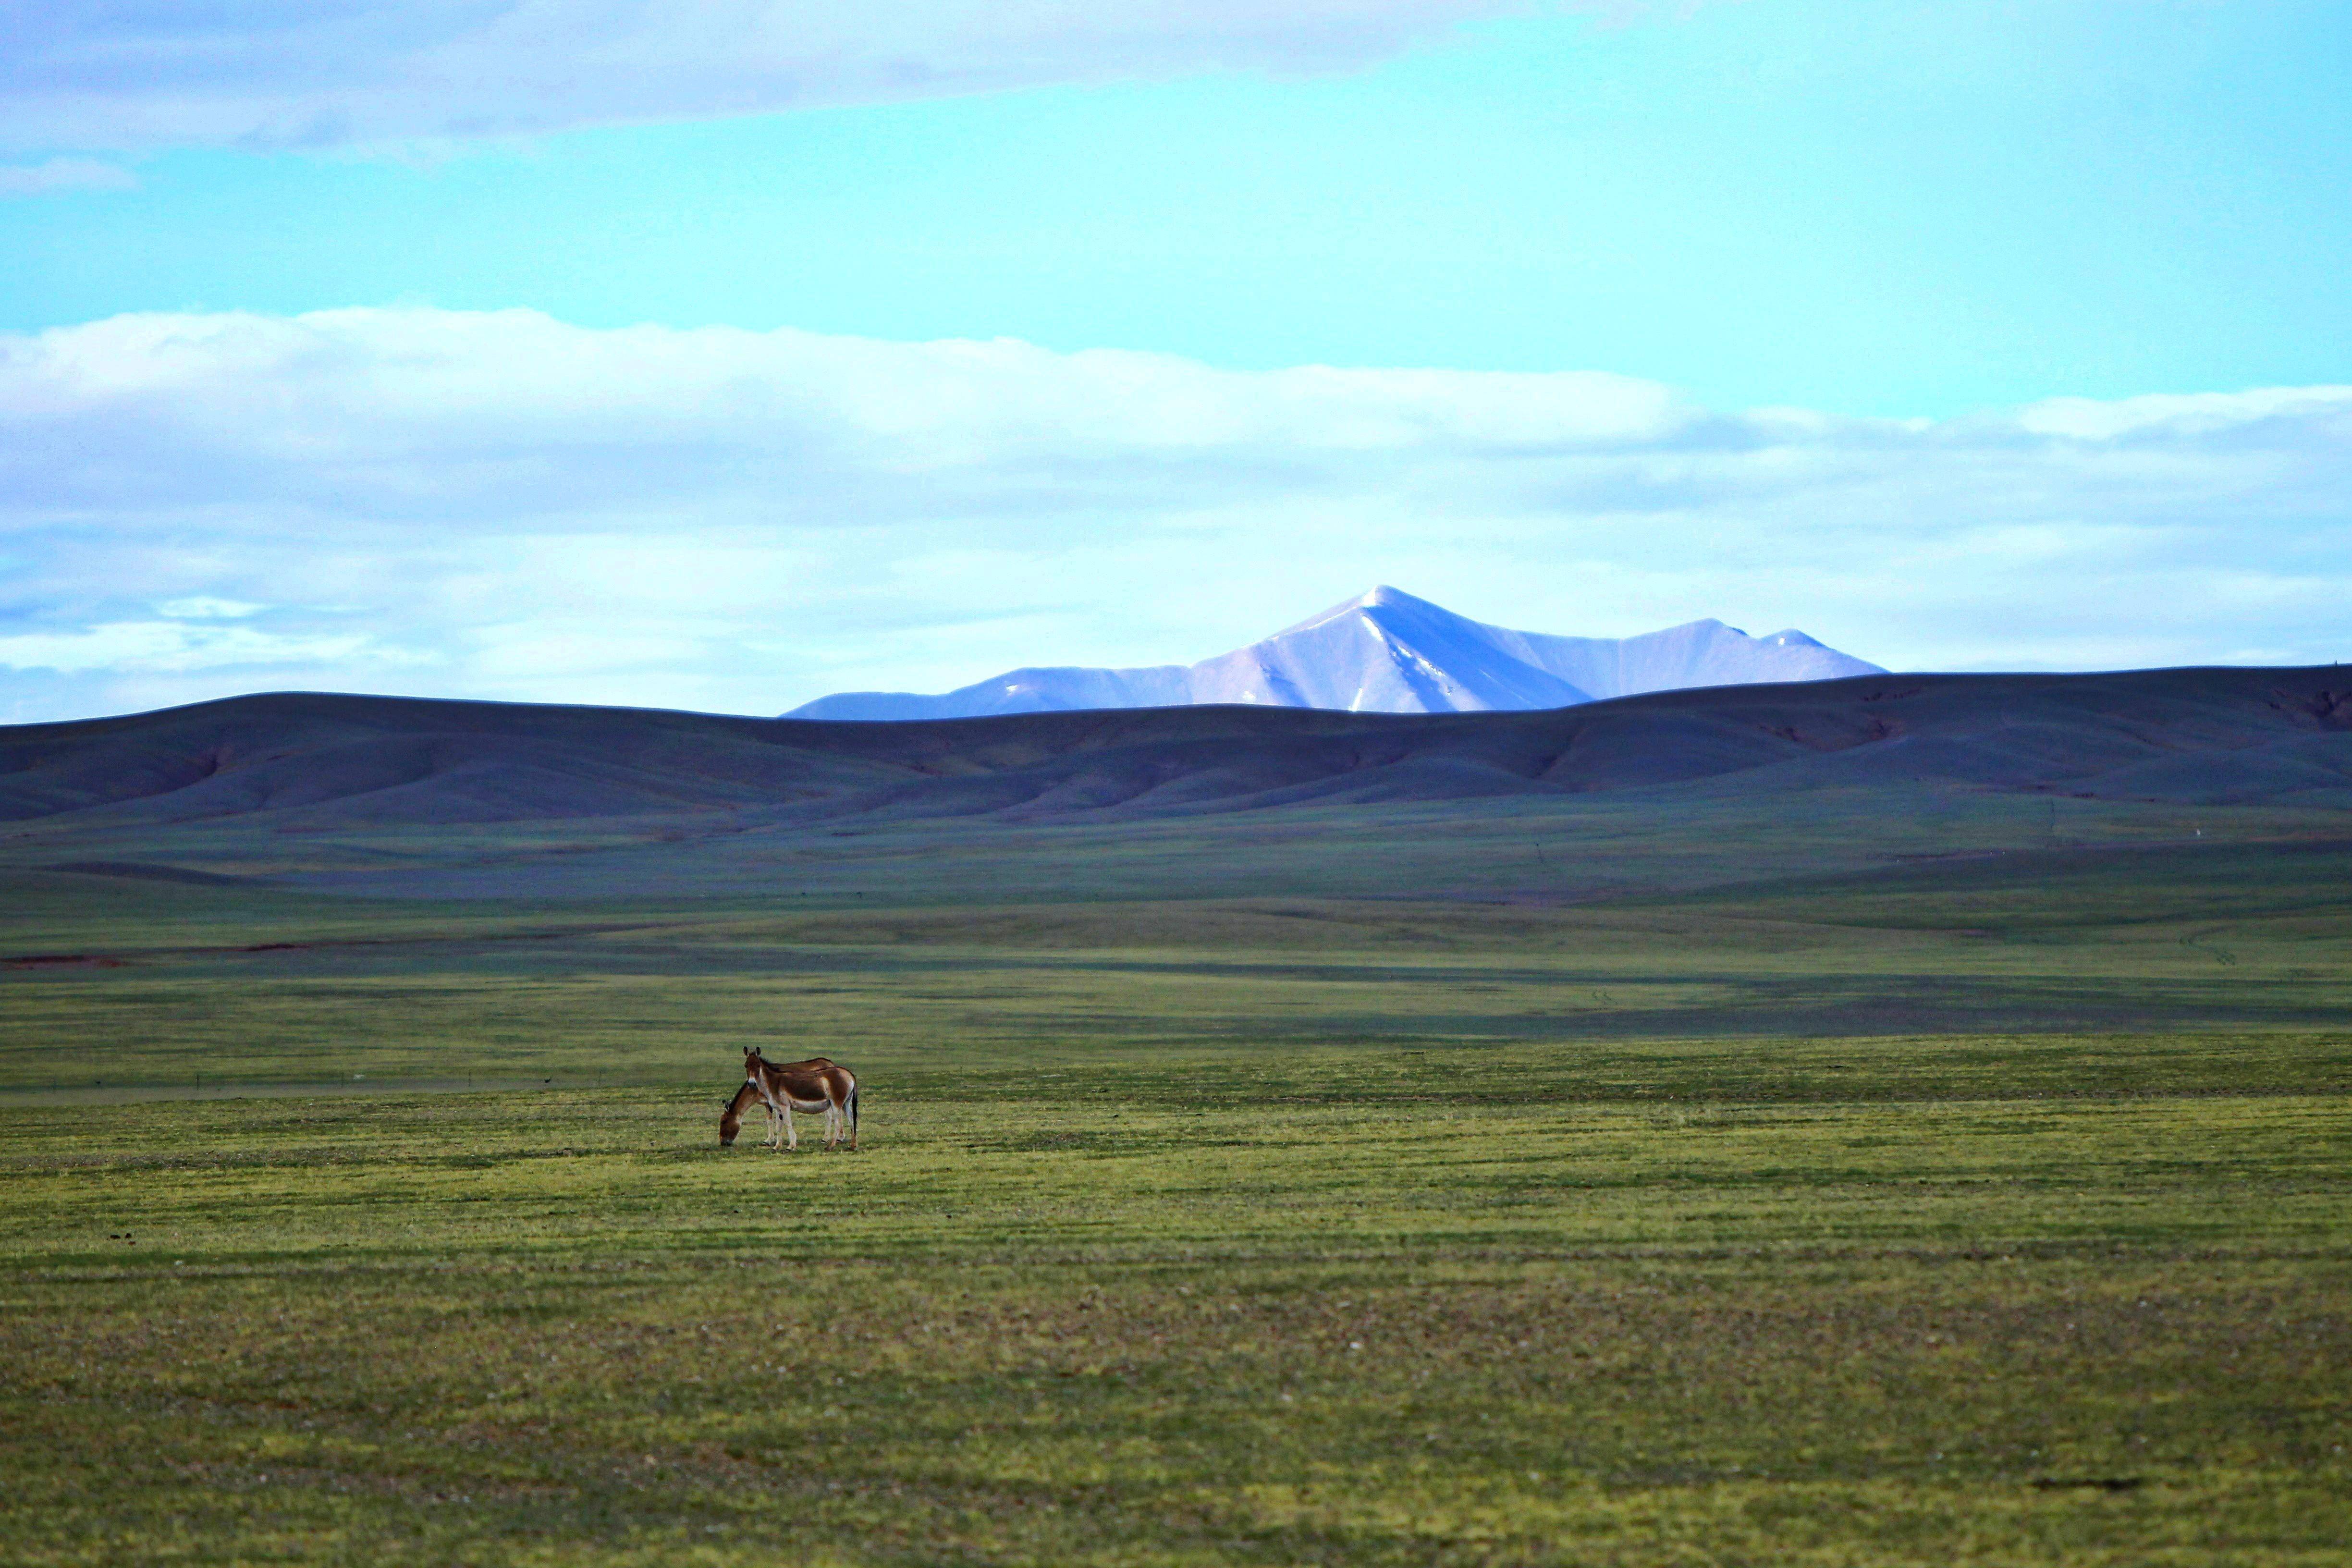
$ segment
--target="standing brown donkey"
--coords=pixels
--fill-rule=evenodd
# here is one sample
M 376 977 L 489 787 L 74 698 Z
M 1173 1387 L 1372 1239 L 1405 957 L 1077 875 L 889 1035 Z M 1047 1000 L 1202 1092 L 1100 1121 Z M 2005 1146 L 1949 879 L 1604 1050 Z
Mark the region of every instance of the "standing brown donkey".
M 731 1146 L 739 1131 L 742 1112 L 756 1100 L 769 1113 L 768 1145 L 797 1150 L 797 1138 L 792 1110 L 822 1111 L 825 1118 L 825 1149 L 838 1147 L 845 1136 L 849 1150 L 857 1149 L 858 1090 L 856 1077 L 846 1068 L 824 1057 L 789 1064 L 769 1063 L 756 1047 L 745 1049 L 745 1079 L 721 1118 L 719 1132 L 721 1146 Z

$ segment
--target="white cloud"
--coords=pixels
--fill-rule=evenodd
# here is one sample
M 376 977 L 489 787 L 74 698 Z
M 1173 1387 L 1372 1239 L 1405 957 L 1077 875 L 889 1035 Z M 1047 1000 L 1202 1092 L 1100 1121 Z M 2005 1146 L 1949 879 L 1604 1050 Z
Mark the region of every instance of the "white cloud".
M 270 665 L 420 664 L 431 662 L 430 656 L 376 647 L 366 636 L 277 636 L 244 627 L 192 626 L 177 622 L 110 622 L 67 632 L 0 636 L 0 669 L 68 673 L 101 670 L 182 672 Z
M 89 158 L 57 156 L 37 164 L 0 167 L 0 197 L 35 195 L 71 190 L 127 190 L 138 188 L 139 181 L 128 169 Z
M 2279 421 L 2292 424 L 2341 411 L 2348 389 L 2341 386 L 2262 389 L 2234 394 L 2154 395 L 2105 402 L 2079 398 L 2053 398 L 2028 406 L 2017 415 L 2018 426 L 2033 434 L 2065 437 L 2088 442 L 2110 442 L 2144 434 L 2164 438 L 2184 436 L 2213 436 Z
M 200 595 L 175 600 L 156 605 L 157 613 L 173 619 L 187 620 L 242 619 L 258 613 L 267 607 L 261 605 Z
M 905 0 L 884 5 L 834 0 L 339 0 L 310 5 L 245 0 L 194 7 L 166 0 L 97 5 L 37 0 L 8 11 L 8 47 L 0 53 L 0 144 L 38 148 L 137 148 L 184 142 L 327 145 L 532 133 L 592 123 L 692 119 L 1225 68 L 1303 72 L 1357 67 L 1443 35 L 1463 22 L 1530 8 L 1525 0 Z M 1622 5 L 1570 5 L 1621 14 Z
M 2033 406 L 1934 423 L 1698 408 L 1659 384 L 1616 376 L 1333 369 L 1234 373 L 1172 357 L 1108 351 L 1059 354 L 1017 342 L 899 343 L 782 331 L 577 329 L 537 314 L 352 310 L 299 317 L 140 315 L 0 340 L 0 715 L 33 718 L 222 694 L 267 683 L 774 711 L 831 689 L 953 686 L 1019 663 L 1188 661 L 1249 639 L 1381 580 L 1484 618 L 1543 630 L 1619 636 L 1711 614 L 1763 632 L 1795 625 L 1865 658 L 1909 667 L 2106 666 L 2229 659 L 2248 647 L 2322 661 L 2352 648 L 2352 388 L 2321 387 Z

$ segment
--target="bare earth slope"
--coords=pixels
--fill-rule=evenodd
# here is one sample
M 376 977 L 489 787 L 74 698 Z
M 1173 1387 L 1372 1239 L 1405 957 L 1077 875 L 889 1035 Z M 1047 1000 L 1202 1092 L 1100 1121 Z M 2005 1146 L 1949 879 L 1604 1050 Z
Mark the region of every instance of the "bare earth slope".
M 0 821 L 193 822 L 266 814 L 290 826 L 457 824 L 738 812 L 772 823 L 992 817 L 1010 821 L 1163 817 L 1291 805 L 1456 800 L 1615 791 L 1706 780 L 1723 789 L 1763 791 L 1914 780 L 2125 801 L 2352 805 L 2352 670 L 2317 668 L 2203 668 L 2073 676 L 1874 676 L 1823 682 L 1665 692 L 1539 712 L 1386 716 L 1227 706 L 1053 713 L 891 724 L 750 719 L 647 710 L 273 693 L 116 719 L 0 729 Z

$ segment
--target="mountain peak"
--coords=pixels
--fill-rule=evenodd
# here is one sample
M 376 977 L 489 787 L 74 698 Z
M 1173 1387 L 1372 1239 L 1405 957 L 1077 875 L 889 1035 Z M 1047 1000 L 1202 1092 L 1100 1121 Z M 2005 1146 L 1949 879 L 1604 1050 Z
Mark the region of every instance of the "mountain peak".
M 1385 584 L 1380 585 L 1255 644 L 1192 666 L 1127 669 L 1028 668 L 934 698 L 888 693 L 845 693 L 817 700 L 789 714 L 795 718 L 866 720 L 962 717 L 1011 712 L 1234 703 L 1365 711 L 1410 712 L 1515 710 L 1561 707 L 1634 693 L 1682 688 L 1820 679 L 1884 671 L 1791 630 L 1760 640 L 1710 618 L 1622 640 L 1525 633 L 1474 621 Z
M 1387 584 L 1379 584 L 1358 595 L 1334 605 L 1285 629 L 1268 641 L 1306 632 L 1332 622 L 1381 609 L 1422 610 L 1450 616 L 1452 613 Z

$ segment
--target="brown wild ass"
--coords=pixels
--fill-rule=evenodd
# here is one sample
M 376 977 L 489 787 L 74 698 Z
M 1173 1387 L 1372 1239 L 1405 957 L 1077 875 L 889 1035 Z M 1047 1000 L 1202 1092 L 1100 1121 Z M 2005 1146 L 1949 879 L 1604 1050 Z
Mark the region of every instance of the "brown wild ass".
M 769 1063 L 757 1047 L 745 1049 L 745 1080 L 722 1115 L 719 1130 L 721 1146 L 731 1146 L 739 1131 L 743 1111 L 756 1100 L 768 1112 L 769 1129 L 766 1144 L 797 1150 L 797 1138 L 792 1119 L 792 1110 L 822 1111 L 825 1119 L 825 1149 L 836 1148 L 845 1136 L 849 1150 L 857 1149 L 858 1089 L 855 1075 L 824 1057 L 790 1064 Z

